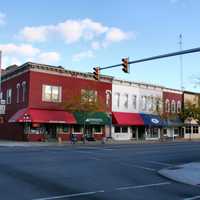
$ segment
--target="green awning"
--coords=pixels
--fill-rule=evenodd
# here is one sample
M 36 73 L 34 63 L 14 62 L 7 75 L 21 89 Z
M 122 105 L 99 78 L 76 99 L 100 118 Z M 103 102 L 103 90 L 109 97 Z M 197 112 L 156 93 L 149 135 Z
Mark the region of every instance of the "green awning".
M 98 125 L 103 125 L 108 124 L 110 123 L 110 119 L 108 115 L 106 113 L 102 112 L 86 112 L 88 113 L 80 112 L 75 112 L 74 115 L 76 119 L 78 125 L 79 124 L 84 124 L 84 120 L 85 122 L 85 124 Z

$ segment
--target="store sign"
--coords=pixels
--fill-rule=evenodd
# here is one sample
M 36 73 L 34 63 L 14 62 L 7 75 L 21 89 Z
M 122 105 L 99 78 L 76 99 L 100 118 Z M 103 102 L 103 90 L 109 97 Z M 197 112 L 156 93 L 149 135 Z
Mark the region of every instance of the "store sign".
M 159 120 L 154 118 L 152 118 L 151 121 L 152 123 L 157 124 L 159 123 Z

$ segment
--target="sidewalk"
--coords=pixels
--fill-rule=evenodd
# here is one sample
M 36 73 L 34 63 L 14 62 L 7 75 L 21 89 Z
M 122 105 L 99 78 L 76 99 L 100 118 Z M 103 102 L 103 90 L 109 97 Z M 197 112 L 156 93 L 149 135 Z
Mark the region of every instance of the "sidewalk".
M 173 180 L 179 182 L 192 185 L 199 186 L 200 184 L 200 162 L 192 162 L 194 163 L 189 163 L 181 165 L 179 165 L 163 169 L 158 172 L 161 175 L 165 177 Z
M 40 147 L 57 146 L 55 147 L 62 146 L 67 146 L 78 145 L 82 146 L 87 145 L 95 146 L 98 145 L 102 145 L 102 141 L 85 141 L 85 143 L 84 143 L 80 141 L 75 144 L 72 144 L 71 141 L 64 141 L 60 143 L 57 141 L 38 142 L 32 142 L 18 141 L 0 140 L 0 147 Z M 112 139 L 109 139 L 104 142 L 104 145 L 110 145 L 131 144 L 163 144 L 172 143 L 183 142 L 187 142 L 187 140 L 164 141 L 156 140 L 141 140 L 135 141 L 137 140 L 131 140 L 125 141 L 121 140 L 117 141 Z M 193 142 L 200 142 L 200 140 L 193 140 Z

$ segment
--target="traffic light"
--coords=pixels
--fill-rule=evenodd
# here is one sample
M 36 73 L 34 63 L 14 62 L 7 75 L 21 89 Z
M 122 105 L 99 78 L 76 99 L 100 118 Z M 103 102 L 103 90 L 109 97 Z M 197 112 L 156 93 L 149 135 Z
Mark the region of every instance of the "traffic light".
M 125 73 L 129 73 L 129 58 L 122 58 L 122 64 L 123 68 L 122 69 Z
M 99 80 L 100 76 L 100 68 L 99 67 L 95 67 L 94 66 L 93 71 L 94 69 L 93 76 L 95 80 Z

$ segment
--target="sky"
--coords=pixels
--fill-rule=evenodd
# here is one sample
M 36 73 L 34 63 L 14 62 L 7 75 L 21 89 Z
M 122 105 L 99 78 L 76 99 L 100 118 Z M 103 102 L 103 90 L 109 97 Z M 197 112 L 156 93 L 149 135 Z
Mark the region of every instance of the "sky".
M 18 1 L 8 0 L 0 0 L 0 49 L 2 52 L 2 64 L 4 68 L 12 64 L 19 65 L 29 61 L 64 67 L 68 69 L 85 72 L 93 72 L 93 67 L 103 67 L 121 63 L 122 58 L 127 57 L 131 60 L 135 60 L 167 53 L 172 52 L 179 51 L 179 35 L 182 34 L 182 48 L 185 49 L 200 47 L 200 0 L 88 0 L 33 0 L 22 0 Z M 124 73 L 120 67 L 101 71 L 101 74 L 109 75 L 121 79 L 132 81 L 137 81 L 161 85 L 172 88 L 180 89 L 180 56 L 171 58 L 167 58 L 135 64 L 130 66 L 130 73 Z M 200 89 L 200 85 L 195 84 L 196 78 L 200 77 L 200 69 L 199 65 L 200 57 L 200 53 L 183 55 L 183 83 L 185 90 L 189 90 L 198 92 Z

